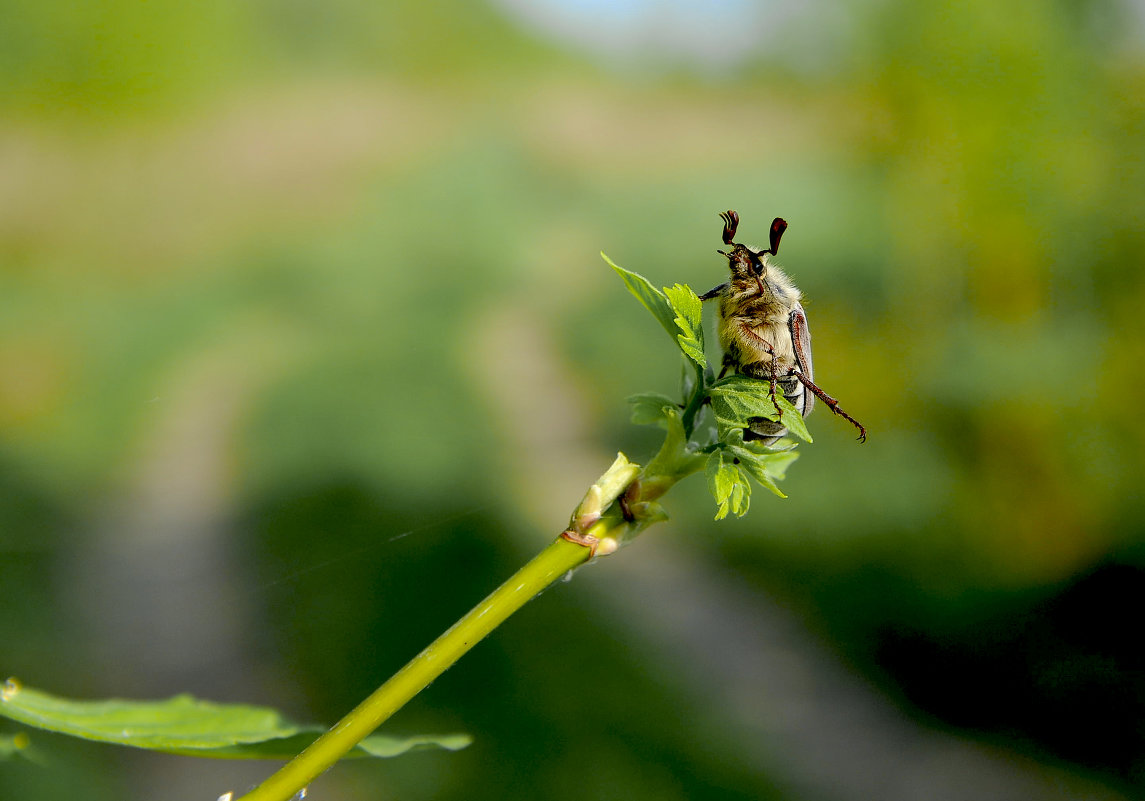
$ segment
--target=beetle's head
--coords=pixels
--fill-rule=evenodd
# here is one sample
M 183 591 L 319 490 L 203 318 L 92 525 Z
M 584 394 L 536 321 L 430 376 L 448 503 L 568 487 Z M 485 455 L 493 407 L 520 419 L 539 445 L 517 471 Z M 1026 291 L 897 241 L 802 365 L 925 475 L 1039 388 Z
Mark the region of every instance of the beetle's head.
M 758 251 L 733 241 L 739 224 L 739 215 L 734 211 L 730 210 L 720 215 L 724 223 L 722 235 L 724 243 L 732 246 L 730 251 L 717 251 L 728 258 L 733 284 L 749 285 L 754 283 L 761 295 L 766 294 L 765 281 L 767 270 L 767 256 L 776 254 L 782 236 L 788 225 L 782 218 L 775 218 L 772 223 L 769 236 L 770 242 L 770 249 Z

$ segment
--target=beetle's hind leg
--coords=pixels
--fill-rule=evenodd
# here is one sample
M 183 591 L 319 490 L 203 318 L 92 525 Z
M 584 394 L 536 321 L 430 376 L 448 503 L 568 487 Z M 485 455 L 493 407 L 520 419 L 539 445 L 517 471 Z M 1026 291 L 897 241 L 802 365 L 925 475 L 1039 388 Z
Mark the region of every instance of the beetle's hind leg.
M 793 373 L 804 386 L 813 393 L 830 408 L 832 412 L 844 418 L 857 428 L 860 432 L 858 442 L 865 442 L 867 436 L 865 427 L 842 409 L 839 405 L 838 401 L 829 395 L 796 369 Z
M 750 425 L 743 430 L 744 442 L 759 441 L 769 446 L 786 432 L 786 428 L 781 421 L 782 410 L 778 403 L 776 388 L 778 382 L 773 361 L 760 360 L 739 367 L 739 373 L 745 376 L 768 382 L 768 394 L 777 414 L 775 421 L 765 417 L 754 417 L 749 420 Z

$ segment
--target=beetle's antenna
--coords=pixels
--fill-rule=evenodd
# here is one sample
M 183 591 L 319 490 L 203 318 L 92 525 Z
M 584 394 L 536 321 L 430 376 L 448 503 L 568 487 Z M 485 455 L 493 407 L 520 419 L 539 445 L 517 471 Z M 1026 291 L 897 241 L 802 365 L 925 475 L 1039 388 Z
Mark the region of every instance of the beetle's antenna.
M 788 226 L 785 220 L 777 217 L 772 222 L 769 235 L 770 243 L 770 249 L 766 252 L 772 255 L 776 254 L 782 236 Z
M 739 222 L 739 214 L 733 210 L 729 210 L 719 215 L 724 222 L 724 226 L 722 234 L 722 239 L 725 244 L 734 244 L 733 240 L 737 230 Z

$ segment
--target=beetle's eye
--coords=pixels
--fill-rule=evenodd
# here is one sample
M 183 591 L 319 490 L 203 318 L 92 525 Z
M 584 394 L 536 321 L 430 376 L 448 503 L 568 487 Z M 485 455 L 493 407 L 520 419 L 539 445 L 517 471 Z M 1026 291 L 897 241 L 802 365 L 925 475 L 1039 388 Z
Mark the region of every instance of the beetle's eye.
M 758 262 L 752 266 L 752 270 L 755 275 L 758 276 L 762 275 L 764 268 L 762 263 Z

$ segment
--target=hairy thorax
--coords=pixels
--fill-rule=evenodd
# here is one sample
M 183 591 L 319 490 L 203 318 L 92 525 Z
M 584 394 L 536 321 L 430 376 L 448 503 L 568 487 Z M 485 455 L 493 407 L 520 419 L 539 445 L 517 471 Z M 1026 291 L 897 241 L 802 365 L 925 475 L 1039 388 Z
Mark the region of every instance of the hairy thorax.
M 739 368 L 745 365 L 761 362 L 768 365 L 774 357 L 776 373 L 784 374 L 797 364 L 790 329 L 791 310 L 800 299 L 800 293 L 785 275 L 773 266 L 769 267 L 760 293 L 760 283 L 753 277 L 733 277 L 728 290 L 721 298 L 719 338 L 726 355 L 725 360 Z

